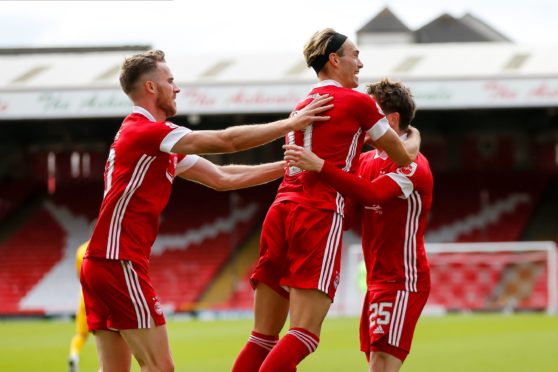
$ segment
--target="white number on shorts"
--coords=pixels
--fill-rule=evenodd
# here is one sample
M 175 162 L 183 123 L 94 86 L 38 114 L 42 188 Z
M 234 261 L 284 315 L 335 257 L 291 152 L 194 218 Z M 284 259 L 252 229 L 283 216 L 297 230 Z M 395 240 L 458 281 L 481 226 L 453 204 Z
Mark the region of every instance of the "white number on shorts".
M 380 325 L 384 325 L 389 324 L 390 320 L 390 310 L 393 304 L 389 302 L 383 302 L 381 303 L 372 303 L 369 308 L 370 327 L 373 327 L 376 323 Z

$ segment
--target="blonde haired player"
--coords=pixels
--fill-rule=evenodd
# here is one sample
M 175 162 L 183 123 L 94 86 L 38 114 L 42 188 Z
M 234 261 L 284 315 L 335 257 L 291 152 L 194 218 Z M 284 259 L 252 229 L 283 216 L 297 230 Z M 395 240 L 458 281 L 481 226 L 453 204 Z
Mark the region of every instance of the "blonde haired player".
M 276 197 L 265 218 L 262 228 L 259 260 L 250 279 L 255 290 L 254 311 L 254 325 L 247 341 L 234 363 L 233 372 L 280 372 L 296 371 L 298 364 L 318 348 L 322 324 L 334 298 L 339 280 L 345 198 L 326 182 L 322 181 L 316 173 L 303 171 L 295 166 L 290 166 L 286 171 Z M 419 151 L 420 135 L 414 128 L 406 142 L 401 141 L 371 96 L 352 90 L 359 86 L 358 73 L 363 66 L 357 46 L 344 35 L 328 27 L 314 34 L 305 46 L 304 55 L 308 66 L 315 70 L 319 81 L 296 107 L 294 113 L 303 108 L 318 96 L 327 94 L 333 97 L 334 107 L 327 113 L 332 119 L 322 123 L 314 123 L 302 130 L 292 131 L 286 135 L 286 144 L 303 146 L 329 161 L 335 169 L 348 174 L 357 172 L 360 152 L 366 133 L 398 164 L 405 166 L 414 161 Z M 279 340 L 279 335 L 287 319 L 290 314 L 289 331 Z
M 89 333 L 88 331 L 83 294 L 80 287 L 80 298 L 79 305 L 76 312 L 75 325 L 75 333 L 70 344 L 70 351 L 68 363 L 68 367 L 69 372 L 78 372 L 79 360 L 79 355 L 87 339 Z M 83 258 L 90 240 L 88 240 L 79 246 L 76 252 L 76 270 L 78 279 L 79 279 Z

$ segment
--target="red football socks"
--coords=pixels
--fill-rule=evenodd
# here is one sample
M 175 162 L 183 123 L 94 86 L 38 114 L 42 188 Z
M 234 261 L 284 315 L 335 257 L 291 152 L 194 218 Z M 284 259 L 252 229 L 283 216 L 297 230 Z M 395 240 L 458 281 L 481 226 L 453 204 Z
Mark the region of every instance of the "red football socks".
M 263 362 L 269 353 L 278 342 L 278 335 L 272 336 L 265 335 L 252 331 L 248 341 L 238 356 L 232 368 L 232 372 L 258 372 Z
M 315 351 L 319 343 L 319 337 L 309 331 L 302 328 L 291 328 L 286 335 L 282 338 L 265 359 L 259 371 L 262 372 L 287 372 L 296 371 L 297 366 L 306 356 Z

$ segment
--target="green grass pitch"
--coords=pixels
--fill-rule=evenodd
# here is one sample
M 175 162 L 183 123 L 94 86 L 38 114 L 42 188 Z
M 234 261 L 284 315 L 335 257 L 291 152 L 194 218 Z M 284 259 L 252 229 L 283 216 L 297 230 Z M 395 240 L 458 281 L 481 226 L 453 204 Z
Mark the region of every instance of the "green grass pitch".
M 401 371 L 450 371 L 525 372 L 529 371 L 544 372 L 558 371 L 558 317 L 541 314 L 526 314 L 508 315 L 487 314 L 483 315 L 453 315 L 441 317 L 424 316 L 419 322 L 415 335 L 412 351 Z M 246 339 L 251 326 L 251 320 L 188 321 L 170 320 L 168 325 L 176 371 L 229 371 L 235 357 Z M 28 371 L 50 372 L 66 370 L 66 361 L 70 339 L 73 333 L 73 323 L 68 321 L 29 320 L 25 321 L 6 320 L 0 322 L 0 370 L 9 372 Z M 298 370 L 302 372 L 321 371 L 367 371 L 364 356 L 358 350 L 358 318 L 328 318 L 325 322 L 320 344 L 318 350 L 301 364 Z M 97 365 L 93 338 L 87 342 L 81 356 L 81 372 L 96 371 Z M 132 371 L 140 371 L 135 364 Z

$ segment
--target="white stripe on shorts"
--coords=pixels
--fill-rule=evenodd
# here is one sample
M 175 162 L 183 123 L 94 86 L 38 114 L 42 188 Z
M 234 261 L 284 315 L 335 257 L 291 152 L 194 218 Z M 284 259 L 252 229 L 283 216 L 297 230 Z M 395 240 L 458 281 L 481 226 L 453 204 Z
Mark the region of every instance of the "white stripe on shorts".
M 400 342 L 407 306 L 409 292 L 405 291 L 397 291 L 396 301 L 394 308 L 392 323 L 390 327 L 389 334 L 388 343 L 394 346 L 398 347 Z
M 133 304 L 138 322 L 138 329 L 150 328 L 150 320 L 151 318 L 148 306 L 140 286 L 139 279 L 130 261 L 121 261 L 129 294 Z
M 333 213 L 333 219 L 326 244 L 318 286 L 319 290 L 327 294 L 329 293 L 329 288 L 331 281 L 335 264 L 335 259 L 341 236 L 342 235 L 343 219 L 341 215 L 337 213 Z

